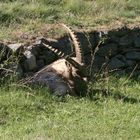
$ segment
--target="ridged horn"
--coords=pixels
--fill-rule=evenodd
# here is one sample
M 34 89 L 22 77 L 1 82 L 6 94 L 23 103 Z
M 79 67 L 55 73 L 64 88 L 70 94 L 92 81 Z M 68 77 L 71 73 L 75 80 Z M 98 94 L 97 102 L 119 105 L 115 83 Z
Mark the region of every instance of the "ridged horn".
M 78 40 L 76 36 L 72 30 L 64 24 L 63 23 L 59 24 L 63 27 L 65 28 L 63 29 L 66 29 L 70 35 L 71 39 L 72 39 L 75 51 L 76 55 L 76 61 L 81 64 L 83 64 L 83 53 L 81 48 L 80 48 Z
M 43 45 L 52 51 L 56 54 L 61 58 L 63 58 L 67 60 L 72 66 L 80 70 L 82 67 L 79 63 L 74 60 L 69 56 L 55 48 L 54 48 L 51 46 L 44 43 L 42 43 Z
M 66 56 L 66 54 L 62 52 L 55 48 L 54 48 L 51 46 L 44 43 L 42 43 L 43 45 L 49 49 L 56 54 L 61 58 L 65 56 Z

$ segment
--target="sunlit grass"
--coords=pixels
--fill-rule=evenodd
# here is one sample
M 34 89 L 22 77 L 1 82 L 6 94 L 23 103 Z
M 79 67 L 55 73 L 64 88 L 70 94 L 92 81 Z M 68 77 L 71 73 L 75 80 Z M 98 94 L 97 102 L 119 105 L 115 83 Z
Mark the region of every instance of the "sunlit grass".
M 0 20 L 1 28 L 8 28 L 9 34 L 10 34 L 10 29 L 12 33 L 12 31 L 15 26 L 19 28 L 21 29 L 19 30 L 24 30 L 24 28 L 28 29 L 29 33 L 32 25 L 32 30 L 39 29 L 45 24 L 63 22 L 67 24 L 74 25 L 78 26 L 91 27 L 99 25 L 103 25 L 113 23 L 116 21 L 127 23 L 132 23 L 139 22 L 140 5 L 139 0 L 124 0 L 120 1 L 116 0 L 95 0 L 97 1 L 91 0 L 76 0 L 78 1 L 72 0 L 57 0 L 59 1 L 43 0 L 5 0 L 0 2 Z M 3 32 L 0 36 L 2 38 L 6 36 Z M 11 36 L 9 35 L 6 37 L 11 38 Z M 35 21 L 33 25 L 31 21 Z M 39 25 L 40 26 L 35 26 L 35 25 Z
M 1 88 L 0 93 L 0 140 L 36 139 L 44 139 L 42 140 L 51 139 L 55 140 L 62 139 L 79 139 L 77 140 L 86 139 L 111 139 L 121 139 L 125 140 L 130 139 L 139 139 L 140 135 L 139 130 L 140 132 L 140 103 L 139 105 L 140 96 L 139 91 L 140 87 L 140 83 L 133 79 L 129 79 L 125 76 L 120 78 L 115 76 L 110 76 L 108 84 L 109 88 L 109 94 L 104 95 L 104 93 L 102 90 L 103 84 L 101 88 L 99 81 L 92 84 L 92 90 L 89 92 L 92 93 L 92 99 L 90 96 L 81 98 L 77 98 L 68 96 L 64 98 L 59 98 L 52 96 L 50 96 L 46 88 L 37 88 L 33 89 L 27 88 L 20 88 L 16 86 L 9 86 Z
M 112 140 L 121 139 L 126 140 L 131 139 L 131 140 L 140 138 L 140 100 L 140 81 L 126 76 L 119 77 L 110 75 L 106 81 L 99 78 L 89 85 L 90 90 L 89 92 L 89 96 L 81 98 L 72 97 L 68 96 L 64 98 L 59 98 L 51 96 L 46 88 L 38 88 L 32 89 L 28 87 L 21 87 L 21 85 L 17 85 L 9 82 L 9 84 L 0 87 L 0 140 L 25 140 L 29 139 L 38 140 L 43 140 L 50 139 L 54 140 L 69 139 L 83 140 L 87 139 Z M 135 23 L 140 21 L 140 4 L 139 0 L 95 0 L 59 0 L 55 1 L 49 0 L 0 0 L 0 40 L 9 39 L 15 40 L 21 33 L 33 34 L 37 35 L 42 28 L 50 28 L 50 24 L 54 23 L 63 22 L 69 25 L 76 26 L 92 27 L 94 26 L 108 24 L 117 21 L 128 23 Z

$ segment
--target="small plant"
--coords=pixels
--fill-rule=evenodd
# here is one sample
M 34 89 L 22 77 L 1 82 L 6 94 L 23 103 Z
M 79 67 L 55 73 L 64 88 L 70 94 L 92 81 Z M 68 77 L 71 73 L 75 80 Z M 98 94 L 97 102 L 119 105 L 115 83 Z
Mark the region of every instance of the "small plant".
M 9 84 L 14 81 L 18 78 L 18 74 L 19 66 L 20 57 L 13 53 L 9 51 L 10 52 L 6 54 L 5 51 L 5 46 L 1 52 L 0 65 L 0 83 L 6 84 L 10 83 Z

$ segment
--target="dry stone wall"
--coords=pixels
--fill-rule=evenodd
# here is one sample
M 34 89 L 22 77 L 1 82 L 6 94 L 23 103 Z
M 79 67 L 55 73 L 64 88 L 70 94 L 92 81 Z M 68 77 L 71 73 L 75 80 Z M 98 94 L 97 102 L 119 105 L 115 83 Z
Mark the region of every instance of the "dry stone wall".
M 131 29 L 126 27 L 123 27 L 123 28 L 111 30 L 103 31 L 95 31 L 83 33 L 84 32 L 76 32 L 78 38 L 81 46 L 84 52 L 85 63 L 88 65 L 92 65 L 92 69 L 93 73 L 97 72 L 104 68 L 104 67 L 108 68 L 108 70 L 112 71 L 114 70 L 119 73 L 123 74 L 128 73 L 130 73 L 135 70 L 135 73 L 138 74 L 140 73 L 140 30 L 139 28 L 135 28 Z M 31 44 L 21 44 L 15 43 L 17 44 L 0 43 L 0 53 L 1 51 L 0 62 L 1 66 L 8 58 L 14 54 L 15 55 L 19 58 L 18 61 L 18 65 L 16 68 L 17 73 L 18 73 L 23 76 L 28 73 L 28 74 L 31 73 L 35 72 L 39 70 L 46 65 L 47 65 L 58 59 L 56 54 L 55 54 L 44 46 L 43 45 L 42 43 L 45 43 L 54 47 L 68 54 L 74 55 L 73 50 L 73 49 L 69 36 L 65 35 L 65 36 L 59 38 L 55 40 L 56 39 L 50 39 L 42 37 L 38 38 Z M 95 50 L 98 50 L 95 54 L 94 53 Z

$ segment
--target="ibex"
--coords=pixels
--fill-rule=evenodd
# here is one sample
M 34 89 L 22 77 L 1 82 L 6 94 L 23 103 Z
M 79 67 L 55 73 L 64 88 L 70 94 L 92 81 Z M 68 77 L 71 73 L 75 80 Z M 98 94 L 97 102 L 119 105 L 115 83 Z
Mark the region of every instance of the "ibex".
M 43 45 L 55 53 L 60 57 L 60 59 L 45 67 L 34 75 L 32 79 L 33 83 L 38 83 L 42 85 L 47 85 L 52 92 L 57 95 L 66 95 L 67 93 L 71 95 L 83 95 L 86 93 L 87 89 L 87 80 L 86 82 L 87 74 L 87 70 L 83 62 L 83 54 L 82 49 L 81 49 L 76 37 L 69 27 L 63 24 L 61 24 L 68 32 L 73 42 L 76 56 L 74 57 L 70 57 L 70 56 L 65 54 L 58 50 L 53 48 L 53 47 L 43 43 Z

